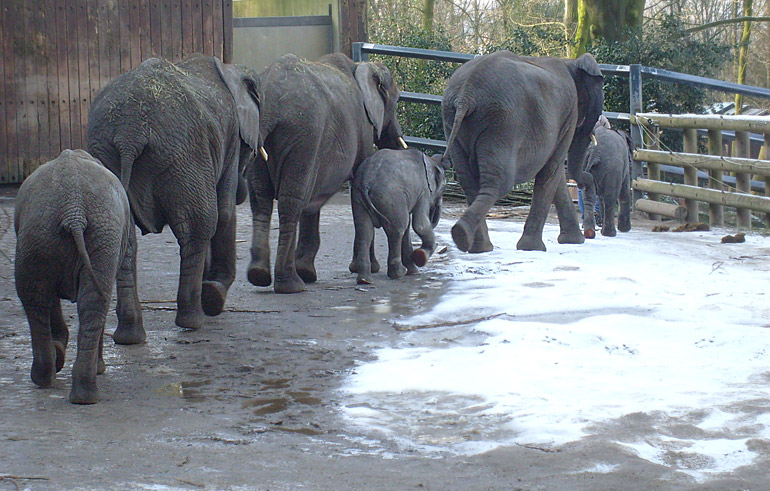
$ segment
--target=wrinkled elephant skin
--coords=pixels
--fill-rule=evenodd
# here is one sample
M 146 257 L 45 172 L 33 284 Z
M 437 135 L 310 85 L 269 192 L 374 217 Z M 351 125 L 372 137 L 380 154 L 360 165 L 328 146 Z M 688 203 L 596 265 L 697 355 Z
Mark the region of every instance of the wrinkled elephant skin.
M 394 280 L 408 274 L 417 274 L 417 267 L 424 266 L 437 247 L 433 229 L 438 223 L 441 213 L 442 197 L 446 182 L 441 157 L 428 157 L 416 149 L 402 150 L 383 149 L 368 158 L 357 168 L 352 187 L 351 196 L 355 233 L 353 258 L 348 269 L 357 275 L 358 284 L 372 284 L 371 274 L 380 270 L 374 252 L 374 228 L 384 228 L 388 241 L 388 276 Z M 422 241 L 421 247 L 413 250 L 409 230 L 410 224 Z
M 158 233 L 169 224 L 180 246 L 180 272 L 177 299 L 176 325 L 186 328 L 200 328 L 205 315 L 217 315 L 223 310 L 226 294 L 235 277 L 235 205 L 247 196 L 242 175 L 253 161 L 260 146 L 259 124 L 260 86 L 256 75 L 244 68 L 221 63 L 217 58 L 196 55 L 177 64 L 154 58 L 148 59 L 135 69 L 113 80 L 95 98 L 89 115 L 88 150 L 120 178 L 127 191 L 135 223 L 143 233 Z
M 400 94 L 385 65 L 370 62 L 355 63 L 345 56 L 338 53 L 324 56 L 317 62 L 309 62 L 293 55 L 285 55 L 277 60 L 260 75 L 265 92 L 265 102 L 262 111 L 262 128 L 268 159 L 258 158 L 249 180 L 249 185 L 253 219 L 253 234 L 250 263 L 247 274 L 250 283 L 268 287 L 271 283 L 269 233 L 273 202 L 278 201 L 279 233 L 275 265 L 274 291 L 278 293 L 295 293 L 305 290 L 305 283 L 316 282 L 315 258 L 320 245 L 319 220 L 321 207 L 353 174 L 357 166 L 374 152 L 374 144 L 383 149 L 404 146 L 396 114 L 396 103 Z
M 69 333 L 61 308 L 60 299 L 67 299 L 77 303 L 79 322 L 76 359 L 72 369 L 72 385 L 69 397 L 70 402 L 81 404 L 95 403 L 98 397 L 96 374 L 104 372 L 105 366 L 102 355 L 105 320 L 109 310 L 113 283 L 117 282 L 118 295 L 116 339 L 138 344 L 146 339 L 136 287 L 136 270 L 132 252 L 137 244 L 127 197 L 119 179 L 83 150 L 66 150 L 56 159 L 41 166 L 24 181 L 17 194 L 14 220 L 17 239 L 15 262 L 15 285 L 29 322 L 33 355 L 31 377 L 36 386 L 49 387 L 63 366 Z
M 485 221 L 488 211 L 497 200 L 504 196 L 518 183 L 535 181 L 531 208 L 517 249 L 545 251 L 542 232 L 551 203 L 556 204 L 561 230 L 559 243 L 583 243 L 584 237 L 580 230 L 577 214 L 568 194 L 563 163 L 567 160 L 570 174 L 581 188 L 592 184 L 591 176 L 583 172 L 582 163 L 593 126 L 601 112 L 603 103 L 602 78 L 598 65 L 590 54 L 574 60 L 551 58 L 520 57 L 506 50 L 474 58 L 457 69 L 449 80 L 442 104 L 442 114 L 447 143 L 446 155 L 450 156 L 469 206 L 451 230 L 454 242 L 461 251 L 484 252 L 492 250 Z

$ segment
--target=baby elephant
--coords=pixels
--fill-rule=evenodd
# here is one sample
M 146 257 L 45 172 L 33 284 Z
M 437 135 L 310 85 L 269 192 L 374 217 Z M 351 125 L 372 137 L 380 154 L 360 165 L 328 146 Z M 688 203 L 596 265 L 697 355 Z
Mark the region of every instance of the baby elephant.
M 417 266 L 424 266 L 436 247 L 433 229 L 438 223 L 441 212 L 442 196 L 445 186 L 445 170 L 440 155 L 429 157 L 416 149 L 400 150 L 383 149 L 363 161 L 356 171 L 352 187 L 351 199 L 355 231 L 354 251 L 349 270 L 358 274 L 357 281 L 360 285 L 372 283 L 370 274 L 380 270 L 374 252 L 374 228 L 384 228 L 388 241 L 388 276 L 393 279 L 417 272 Z M 413 251 L 409 230 L 410 223 L 422 240 L 421 247 Z
M 611 129 L 606 117 L 601 116 L 594 128 L 595 143 L 589 146 L 585 159 L 585 170 L 592 174 L 595 188 L 587 186 L 584 198 L 584 217 L 583 224 L 585 238 L 594 238 L 596 225 L 593 212 L 598 194 L 602 219 L 602 235 L 612 237 L 616 236 L 615 219 L 615 205 L 619 201 L 618 229 L 623 233 L 631 229 L 630 217 L 631 205 L 630 168 L 632 146 L 629 135 L 623 131 Z
M 41 166 L 24 181 L 17 194 L 14 221 L 17 238 L 15 262 L 15 285 L 30 325 L 33 358 L 31 377 L 36 386 L 47 387 L 52 384 L 56 373 L 63 368 L 69 332 L 61 311 L 60 298 L 76 302 L 80 326 L 77 341 L 77 355 L 72 370 L 72 384 L 69 401 L 78 404 L 91 404 L 97 401 L 96 375 L 105 371 L 102 353 L 105 321 L 110 305 L 113 284 L 117 275 L 119 325 L 114 337 L 118 343 L 124 334 L 130 333 L 133 341 L 143 341 L 145 336 L 136 288 L 136 268 L 128 251 L 136 242 L 127 196 L 118 178 L 83 150 L 65 150 L 56 159 Z

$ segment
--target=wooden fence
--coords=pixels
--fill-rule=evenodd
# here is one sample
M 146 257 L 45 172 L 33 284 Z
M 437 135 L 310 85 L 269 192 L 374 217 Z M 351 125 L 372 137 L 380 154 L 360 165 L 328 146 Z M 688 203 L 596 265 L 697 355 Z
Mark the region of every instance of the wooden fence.
M 232 56 L 232 0 L 2 0 L 0 7 L 0 183 L 19 183 L 41 164 L 57 156 L 63 148 L 85 148 L 88 112 L 92 98 L 113 78 L 135 67 L 149 57 L 157 56 L 177 61 L 195 52 L 216 56 L 228 63 Z
M 699 222 L 699 202 L 709 203 L 709 224 L 720 226 L 724 224 L 724 206 L 736 208 L 738 228 L 751 228 L 751 211 L 763 213 L 766 227 L 770 227 L 770 160 L 750 159 L 749 132 L 764 134 L 765 159 L 770 148 L 770 117 L 689 115 L 668 115 L 649 113 L 631 116 L 631 122 L 645 128 L 649 136 L 647 149 L 637 149 L 634 154 L 634 160 L 647 163 L 647 178 L 637 178 L 632 182 L 634 190 L 648 193 L 649 201 L 659 202 L 661 194 L 684 199 L 684 212 L 673 207 L 666 213 L 664 207 L 654 205 L 645 200 L 637 200 L 637 209 L 673 215 L 683 215 L 687 222 Z M 683 130 L 684 154 L 660 150 L 657 137 L 658 128 L 677 128 Z M 684 184 L 678 184 L 660 181 L 660 165 L 678 166 L 684 169 Z M 731 155 L 726 155 L 722 139 L 722 130 L 736 132 Z M 706 148 L 709 154 L 699 154 L 698 129 L 707 131 Z M 752 194 L 752 176 L 763 181 L 762 195 Z M 706 172 L 706 187 L 699 187 L 699 171 Z M 734 174 L 734 184 L 727 185 L 725 175 Z

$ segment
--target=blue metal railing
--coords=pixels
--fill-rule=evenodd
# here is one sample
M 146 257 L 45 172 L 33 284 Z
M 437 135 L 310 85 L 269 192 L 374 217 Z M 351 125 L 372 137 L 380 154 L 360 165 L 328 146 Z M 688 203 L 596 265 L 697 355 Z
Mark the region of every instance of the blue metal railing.
M 642 81 L 646 78 L 690 85 L 727 93 L 770 99 L 770 89 L 733 83 L 705 77 L 691 75 L 637 64 L 627 65 L 599 64 L 603 75 L 628 77 L 630 90 L 629 113 L 603 112 L 608 119 L 618 121 L 629 121 L 629 115 L 642 112 Z M 353 61 L 367 61 L 370 54 L 375 54 L 449 62 L 464 63 L 480 55 L 367 43 L 353 43 Z M 401 92 L 400 100 L 408 102 L 440 105 L 443 97 L 438 95 L 409 92 Z M 409 136 L 403 138 L 411 145 L 439 152 L 443 152 L 446 147 L 445 141 Z M 631 136 L 635 147 L 642 147 L 642 135 L 640 126 L 631 124 Z M 632 178 L 640 177 L 642 173 L 642 162 L 634 162 L 632 170 Z M 752 133 L 750 140 L 762 144 L 764 136 Z M 734 132 L 724 131 L 723 138 L 728 141 L 734 140 Z M 683 169 L 667 166 L 666 172 L 682 174 Z

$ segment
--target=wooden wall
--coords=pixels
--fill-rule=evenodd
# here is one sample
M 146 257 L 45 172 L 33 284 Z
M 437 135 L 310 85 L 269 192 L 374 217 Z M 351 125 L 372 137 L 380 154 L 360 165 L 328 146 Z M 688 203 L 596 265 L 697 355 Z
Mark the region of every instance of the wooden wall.
M 177 61 L 195 52 L 214 55 L 228 63 L 232 56 L 232 0 L 3 0 L 0 4 L 0 184 L 20 182 L 41 164 L 54 158 L 65 148 L 85 148 L 89 103 L 103 86 L 118 75 L 135 67 L 147 58 L 155 56 Z

